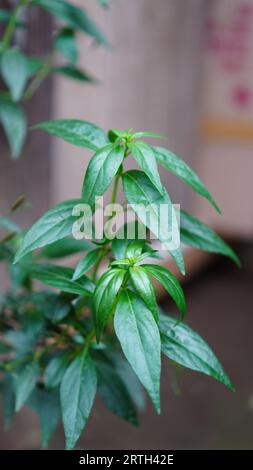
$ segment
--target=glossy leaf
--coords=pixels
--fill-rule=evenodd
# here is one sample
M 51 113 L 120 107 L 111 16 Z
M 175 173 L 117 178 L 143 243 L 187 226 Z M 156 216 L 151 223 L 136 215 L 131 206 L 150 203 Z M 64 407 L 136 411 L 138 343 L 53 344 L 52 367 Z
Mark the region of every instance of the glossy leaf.
M 151 132 L 147 131 L 141 131 L 133 134 L 133 139 L 142 139 L 143 137 L 147 137 L 159 139 L 166 139 L 168 138 L 158 133 Z
M 18 101 L 21 99 L 29 74 L 29 72 L 27 63 L 27 59 L 19 49 L 12 47 L 14 48 L 7 49 L 4 53 L 1 58 L 1 70 L 2 76 L 4 80 L 10 91 L 11 96 L 14 102 Z
M 161 334 L 162 348 L 163 353 L 172 360 L 187 368 L 201 372 L 214 378 L 233 390 L 233 385 L 216 357 L 208 345 L 200 336 L 184 323 L 176 324 L 175 319 L 166 315 L 161 315 L 160 318 L 159 326 Z
M 96 40 L 97 42 L 108 46 L 109 44 L 105 37 L 90 17 L 84 8 L 79 8 L 70 3 L 63 0 L 33 0 L 33 4 L 41 6 L 51 14 L 58 18 L 64 22 L 70 27 L 74 29 L 79 30 L 87 34 Z
M 129 269 L 130 278 L 138 294 L 146 305 L 147 307 L 152 313 L 156 321 L 158 320 L 158 310 L 154 288 L 151 281 L 150 281 L 149 277 L 145 271 L 142 267 L 134 266 Z
M 72 64 L 76 64 L 78 57 L 78 47 L 74 30 L 70 28 L 63 28 L 59 33 L 54 40 L 54 46 L 57 50 L 59 52 Z
M 14 160 L 18 158 L 22 150 L 24 143 L 27 131 L 27 122 L 25 114 L 21 106 L 15 103 L 5 100 L 0 100 L 0 120 L 10 146 L 11 152 L 11 156 Z
M 121 287 L 126 274 L 126 272 L 124 269 L 114 268 L 107 271 L 102 275 L 97 284 L 94 294 L 95 323 L 96 327 L 96 335 L 98 340 L 115 306 L 117 299 L 117 295 Z
M 229 257 L 240 268 L 240 261 L 237 255 L 213 230 L 203 223 L 196 218 L 190 215 L 186 211 L 181 211 L 180 216 L 180 221 L 181 241 L 186 244 L 205 251 L 220 254 Z
M 120 377 L 115 370 L 115 369 L 105 362 L 103 361 L 97 361 L 98 381 L 98 390 L 101 397 L 104 403 L 108 409 L 119 417 L 131 423 L 137 426 L 138 422 L 135 409 L 128 391 Z
M 89 241 L 85 240 L 76 240 L 73 238 L 66 238 L 55 242 L 43 248 L 39 254 L 39 257 L 47 258 L 52 259 L 57 259 L 69 256 L 86 251 L 86 250 L 91 249 L 93 245 Z
M 94 285 L 90 279 L 85 276 L 78 280 L 73 281 L 74 270 L 70 268 L 66 267 L 53 265 L 32 264 L 27 266 L 28 271 L 29 270 L 31 277 L 40 281 L 45 284 L 58 289 L 62 291 L 79 295 L 91 295 L 94 290 Z
M 129 144 L 129 148 L 133 156 L 143 171 L 148 177 L 153 184 L 159 192 L 161 194 L 163 194 L 163 188 L 158 171 L 155 154 L 151 146 L 141 141 L 140 141 Z
M 17 377 L 15 384 L 15 392 L 16 398 L 15 407 L 15 411 L 19 411 L 23 406 L 34 388 L 40 372 L 39 366 L 37 362 L 32 362 L 25 366 L 25 367 Z
M 192 187 L 197 193 L 201 195 L 209 201 L 219 213 L 220 210 L 207 189 L 197 175 L 185 162 L 170 151 L 164 148 L 158 147 L 154 147 L 155 155 L 158 162 L 171 172 L 181 179 L 185 183 Z
M 71 449 L 75 447 L 75 445 L 81 434 L 90 414 L 96 393 L 97 387 L 97 378 L 96 371 L 92 362 L 86 350 L 78 355 L 74 361 L 70 365 L 64 375 L 61 385 L 61 404 L 66 441 L 66 448 Z
M 122 175 L 124 192 L 128 201 L 136 213 L 138 217 L 165 246 L 170 244 L 170 254 L 175 260 L 181 273 L 185 275 L 184 261 L 180 247 L 175 247 L 172 251 L 171 240 L 171 235 L 167 233 L 170 228 L 168 221 L 161 214 L 161 205 L 165 206 L 168 210 L 168 216 L 174 223 L 174 228 L 176 237 L 179 242 L 179 230 L 176 218 L 176 214 L 168 194 L 164 187 L 162 196 L 144 173 L 136 170 L 130 170 Z M 147 208 L 149 209 L 148 214 L 147 213 Z
M 100 254 L 100 249 L 94 249 L 86 254 L 79 262 L 76 267 L 73 276 L 73 280 L 76 280 L 83 276 L 87 271 L 89 271 L 99 258 Z
M 116 309 L 114 323 L 116 334 L 121 344 L 124 354 L 141 382 L 148 392 L 158 413 L 160 412 L 160 370 L 161 366 L 160 359 L 160 350 L 161 348 L 159 330 L 151 312 L 147 308 L 141 299 L 137 295 L 130 291 L 123 291 L 120 295 Z
M 101 196 L 106 192 L 124 159 L 124 149 L 120 146 L 116 146 L 112 144 L 108 144 L 97 151 L 90 161 L 84 179 L 82 193 L 82 199 L 84 203 L 88 204 L 93 208 L 95 203 L 95 198 Z
M 100 147 L 108 143 L 107 137 L 103 130 L 95 125 L 89 122 L 80 120 L 53 120 L 38 124 L 32 128 L 39 129 L 49 133 L 50 134 L 60 138 L 72 144 L 80 147 L 87 148 L 92 150 L 96 150 Z
M 30 252 L 60 240 L 72 234 L 73 225 L 76 221 L 76 217 L 72 215 L 73 208 L 82 201 L 78 199 L 74 199 L 63 202 L 52 208 L 41 217 L 30 229 L 26 234 L 22 243 L 15 257 L 15 262 L 17 262 Z
M 184 294 L 182 288 L 180 284 L 173 274 L 167 269 L 164 266 L 152 264 L 143 264 L 141 267 L 150 275 L 156 278 L 164 287 L 175 302 L 178 308 L 182 315 L 184 315 L 186 307 Z
M 130 241 L 126 249 L 126 253 L 125 254 L 126 258 L 133 259 L 134 259 L 141 255 L 144 247 L 145 241 L 143 240 L 134 240 Z

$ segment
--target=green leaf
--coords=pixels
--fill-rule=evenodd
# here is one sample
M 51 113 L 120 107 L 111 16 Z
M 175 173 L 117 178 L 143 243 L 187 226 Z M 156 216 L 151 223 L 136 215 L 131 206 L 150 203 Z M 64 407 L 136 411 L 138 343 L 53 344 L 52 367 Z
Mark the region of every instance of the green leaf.
M 142 139 L 143 137 L 147 137 L 159 139 L 166 139 L 168 138 L 160 134 L 152 132 L 142 131 L 141 132 L 137 132 L 133 134 L 132 138 L 135 139 Z
M 100 360 L 101 361 L 96 361 L 97 370 L 98 374 L 98 391 L 104 403 L 108 409 L 119 417 L 131 423 L 131 424 L 138 425 L 138 421 L 135 409 L 128 391 L 120 377 L 114 369 L 114 368 L 105 362 Z
M 102 275 L 97 284 L 94 294 L 95 323 L 96 327 L 96 332 L 97 340 L 99 340 L 101 334 L 108 320 L 110 315 L 113 311 L 117 300 L 117 295 L 121 287 L 125 277 L 126 273 L 125 269 L 114 268 L 107 271 Z
M 180 221 L 181 239 L 182 243 L 186 244 L 205 251 L 220 254 L 229 257 L 239 268 L 241 265 L 240 260 L 234 251 L 219 236 L 210 228 L 202 222 L 196 218 L 190 215 L 186 211 L 181 211 L 180 216 Z
M 58 294 L 51 292 L 43 291 L 38 292 L 34 292 L 32 295 L 32 301 L 37 305 L 39 310 L 45 318 L 49 319 L 53 323 L 57 323 L 62 321 L 71 311 L 73 307 L 69 298 L 68 294 Z
M 158 147 L 154 147 L 155 154 L 157 161 L 167 169 L 174 174 L 179 178 L 185 183 L 192 187 L 196 192 L 205 198 L 213 205 L 216 210 L 220 213 L 220 210 L 205 186 L 201 181 L 197 175 L 184 161 L 179 158 L 172 152 L 164 148 Z
M 128 201 L 131 205 L 138 217 L 165 246 L 169 244 L 171 245 L 171 237 L 168 233 L 172 226 L 167 222 L 174 221 L 174 234 L 179 242 L 179 229 L 177 223 L 176 214 L 173 206 L 165 187 L 163 190 L 163 195 L 161 196 L 158 190 L 153 185 L 147 176 L 142 172 L 136 170 L 132 170 L 123 174 L 122 176 L 124 192 Z M 180 247 L 173 250 L 171 246 L 169 251 L 171 255 L 175 260 L 181 273 L 185 275 L 184 261 Z M 165 220 L 161 213 L 161 205 L 168 208 L 169 221 Z
M 2 388 L 2 405 L 3 414 L 5 429 L 9 431 L 15 412 L 15 399 L 14 388 L 13 377 L 9 374 L 5 374 L 3 383 Z
M 98 0 L 98 2 L 102 7 L 107 8 L 109 7 L 109 0 Z
M 34 75 L 42 68 L 43 64 L 43 62 L 39 59 L 36 57 L 28 57 L 26 58 L 27 62 L 27 71 L 28 77 L 32 77 Z
M 22 243 L 16 255 L 14 263 L 17 262 L 27 254 L 39 248 L 49 245 L 66 237 L 72 234 L 73 225 L 77 217 L 72 215 L 73 208 L 82 201 L 78 199 L 72 199 L 59 204 L 52 208 L 41 217 L 30 229 L 26 234 Z
M 160 355 L 161 348 L 159 330 L 151 312 L 147 308 L 143 302 L 137 295 L 130 291 L 123 291 L 120 295 L 117 305 L 114 322 L 115 330 L 117 336 L 121 344 L 124 354 L 141 382 L 148 392 L 158 413 L 160 412 L 160 370 L 161 366 Z
M 94 285 L 90 279 L 85 276 L 80 279 L 76 281 L 73 281 L 74 270 L 70 268 L 66 267 L 51 265 L 31 264 L 26 266 L 33 278 L 38 280 L 45 284 L 58 289 L 62 291 L 79 295 L 91 295 L 94 290 Z
M 133 259 L 133 260 L 142 254 L 142 251 L 144 247 L 145 241 L 143 240 L 133 240 L 131 241 L 130 241 L 126 249 L 126 255 L 125 253 L 126 258 Z
M 53 120 L 38 124 L 32 128 L 39 129 L 49 133 L 50 134 L 58 137 L 74 145 L 81 147 L 87 148 L 92 150 L 96 150 L 100 147 L 108 143 L 108 139 L 106 135 L 102 129 L 91 123 L 86 121 L 76 120 Z
M 69 353 L 67 352 L 62 352 L 51 359 L 45 369 L 44 374 L 44 382 L 47 389 L 52 389 L 56 388 L 60 385 L 68 365 L 69 361 Z
M 88 74 L 87 72 L 80 69 L 72 65 L 65 65 L 67 66 L 62 66 L 56 67 L 52 70 L 56 73 L 72 79 L 74 79 L 83 82 L 95 83 L 97 82 L 95 78 Z
M 26 58 L 20 50 L 16 48 L 11 48 L 6 50 L 1 58 L 1 70 L 2 76 L 4 80 L 10 91 L 11 96 L 14 102 L 19 101 L 22 96 L 29 74 L 27 62 Z
M 19 233 L 21 230 L 19 226 L 13 221 L 9 218 L 0 216 L 0 228 L 3 229 L 4 229 L 10 232 L 14 232 Z
M 89 417 L 96 393 L 97 385 L 97 380 L 96 371 L 92 362 L 86 351 L 84 351 L 76 357 L 76 358 L 69 366 L 63 378 L 61 385 L 61 403 L 64 427 L 66 438 L 66 448 L 71 449 L 75 447 L 75 445 L 83 430 Z
M 137 141 L 137 142 L 129 144 L 129 148 L 133 156 L 143 171 L 148 177 L 153 184 L 162 195 L 163 193 L 163 187 L 160 178 L 158 170 L 156 161 L 155 154 L 151 146 L 141 141 Z
M 15 381 L 15 396 L 16 394 L 15 410 L 16 412 L 20 410 L 23 406 L 34 388 L 40 372 L 39 364 L 36 362 L 32 362 L 25 366 L 25 367 L 17 377 Z
M 21 153 L 24 143 L 27 131 L 27 122 L 25 114 L 21 106 L 6 100 L 0 100 L 0 121 L 4 130 L 11 149 L 11 155 L 13 159 L 17 159 Z
M 60 405 L 59 394 L 56 392 L 49 392 L 37 387 L 34 391 L 29 400 L 28 405 L 38 414 L 40 426 L 41 436 L 41 443 L 43 448 L 47 447 L 52 436 L 60 420 L 61 414 L 60 409 Z
M 67 238 L 55 242 L 43 248 L 39 254 L 39 257 L 47 258 L 52 259 L 56 259 L 74 255 L 75 254 L 80 253 L 89 249 L 93 246 L 91 243 L 86 240 L 77 240 L 73 238 Z
M 50 13 L 64 22 L 70 27 L 74 29 L 82 31 L 96 40 L 96 42 L 109 46 L 108 41 L 93 21 L 89 16 L 84 8 L 79 8 L 63 0 L 34 0 L 33 3 L 35 5 L 39 5 Z
M 129 271 L 130 277 L 137 292 L 137 293 L 141 298 L 148 308 L 152 313 L 156 321 L 158 320 L 158 310 L 154 288 L 148 276 L 143 268 L 135 266 L 130 268 Z
M 83 202 L 88 204 L 93 208 L 95 203 L 95 198 L 101 196 L 106 192 L 124 159 L 124 149 L 120 146 L 116 146 L 112 144 L 108 144 L 97 151 L 91 159 L 88 166 L 83 183 L 82 196 Z
M 104 353 L 112 366 L 120 377 L 122 381 L 127 389 L 130 396 L 135 405 L 138 410 L 143 411 L 145 408 L 146 403 L 146 399 L 143 388 L 138 378 L 134 372 L 128 361 L 124 358 L 120 352 L 114 349 L 115 350 L 108 350 L 104 352 Z
M 173 276 L 171 272 L 163 266 L 151 264 L 143 264 L 142 267 L 148 274 L 156 278 L 164 287 L 175 302 L 177 306 L 182 315 L 184 315 L 186 307 L 184 293 L 180 284 L 177 279 Z
M 170 359 L 187 368 L 204 373 L 216 379 L 228 387 L 229 389 L 234 390 L 234 388 L 228 376 L 227 376 L 218 360 L 206 342 L 195 332 L 189 327 L 183 323 L 177 324 L 175 323 L 175 319 L 166 315 L 161 315 L 160 318 L 159 326 L 161 334 L 162 348 L 163 353 Z
M 80 260 L 76 267 L 75 272 L 74 270 L 73 280 L 76 280 L 83 276 L 87 271 L 89 271 L 92 266 L 96 263 L 99 258 L 100 254 L 100 249 L 94 249 L 86 254 L 83 259 Z
M 0 23 L 5 23 L 9 22 L 11 15 L 11 11 L 7 10 L 1 8 L 0 11 Z M 24 28 L 26 24 L 18 20 L 15 21 L 15 26 Z
M 58 34 L 54 40 L 54 46 L 71 64 L 75 64 L 77 62 L 78 58 L 78 47 L 74 30 L 70 28 L 63 28 Z

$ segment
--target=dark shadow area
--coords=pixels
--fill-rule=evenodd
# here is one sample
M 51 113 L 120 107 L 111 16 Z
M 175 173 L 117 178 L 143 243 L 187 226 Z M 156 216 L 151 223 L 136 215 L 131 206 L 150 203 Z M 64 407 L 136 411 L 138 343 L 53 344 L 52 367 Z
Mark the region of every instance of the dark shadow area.
M 175 395 L 175 378 L 172 374 L 172 368 L 164 360 L 162 383 L 162 415 L 157 417 L 149 402 L 147 411 L 140 416 L 141 428 L 134 428 L 113 416 L 99 403 L 95 407 L 85 432 L 78 446 L 87 449 L 240 449 L 253 449 L 253 381 L 252 360 L 253 344 L 252 340 L 253 320 L 252 312 L 253 248 L 250 244 L 239 244 L 237 249 L 242 261 L 243 269 L 239 270 L 226 260 L 219 261 L 185 286 L 187 305 L 187 321 L 190 326 L 198 331 L 214 350 L 235 385 L 236 393 L 232 393 L 219 383 L 208 377 L 194 372 L 185 370 L 176 377 L 179 393 Z M 1 436 L 1 448 L 38 448 L 38 428 L 32 413 L 24 410 L 16 417 L 13 429 L 10 433 Z M 51 448 L 63 448 L 64 444 L 63 432 L 59 431 L 52 441 Z M 165 299 L 161 305 L 165 311 L 176 313 L 175 308 Z

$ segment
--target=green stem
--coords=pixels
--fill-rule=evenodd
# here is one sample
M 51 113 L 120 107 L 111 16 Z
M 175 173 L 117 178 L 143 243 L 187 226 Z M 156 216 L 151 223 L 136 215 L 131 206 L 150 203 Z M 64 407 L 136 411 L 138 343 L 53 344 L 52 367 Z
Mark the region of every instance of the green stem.
M 52 58 L 50 55 L 50 58 L 46 61 L 30 83 L 25 92 L 23 96 L 23 101 L 25 101 L 31 98 L 38 89 L 42 83 L 47 77 L 50 73 L 52 69 Z
M 29 0 L 19 0 L 10 17 L 9 21 L 8 21 L 6 29 L 4 33 L 2 41 L 3 47 L 4 50 L 8 48 L 10 45 L 12 37 L 14 33 L 17 19 L 17 17 L 22 7 L 23 7 L 28 4 Z

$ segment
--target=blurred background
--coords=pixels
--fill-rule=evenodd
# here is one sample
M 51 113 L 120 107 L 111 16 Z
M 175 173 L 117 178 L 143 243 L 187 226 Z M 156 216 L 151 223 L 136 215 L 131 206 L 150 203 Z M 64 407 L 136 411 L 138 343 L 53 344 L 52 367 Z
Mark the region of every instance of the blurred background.
M 94 0 L 76 0 L 76 4 L 84 5 L 106 34 L 114 48 L 109 50 L 92 46 L 89 40 L 80 37 L 81 65 L 99 79 L 99 85 L 83 85 L 58 77 L 46 82 L 28 106 L 30 124 L 51 118 L 84 119 L 96 123 L 104 128 L 128 128 L 158 132 L 169 137 L 166 145 L 196 170 L 222 209 L 222 218 L 203 200 L 171 176 L 162 175 L 174 202 L 178 203 L 204 221 L 209 223 L 234 246 L 242 260 L 243 267 L 240 271 L 228 261 L 206 256 L 200 256 L 192 250 L 189 257 L 185 286 L 188 309 L 187 320 L 210 344 L 235 384 L 236 390 L 234 394 L 207 377 L 186 371 L 174 377 L 171 370 L 164 367 L 162 385 L 162 415 L 158 418 L 149 406 L 141 418 L 141 428 L 134 429 L 108 413 L 99 403 L 93 414 L 81 442 L 83 448 L 96 449 L 201 449 L 253 449 L 253 372 L 252 368 L 253 344 L 252 290 L 253 276 L 253 54 L 253 0 L 127 0 L 111 0 L 109 10 L 102 10 Z M 31 132 L 22 157 L 16 164 L 10 161 L 4 137 L 0 134 L 0 207 L 3 214 L 19 194 L 24 194 L 32 204 L 32 209 L 23 213 L 21 222 L 24 228 L 32 223 L 51 205 L 69 198 L 78 197 L 89 155 L 84 150 L 37 132 Z M 39 438 L 36 417 L 24 409 L 16 418 L 11 432 L 7 434 L 0 433 L 0 448 L 38 448 Z M 35 11 L 29 22 L 26 48 L 28 52 L 44 54 L 49 48 L 53 27 L 47 15 Z M 63 435 L 60 429 L 52 443 L 51 448 L 63 448 Z M 173 306 L 161 296 L 162 308 L 173 313 Z M 2 273 L 1 278 L 1 292 L 8 284 Z M 1 0 L 1 6 L 8 6 L 8 0 Z

